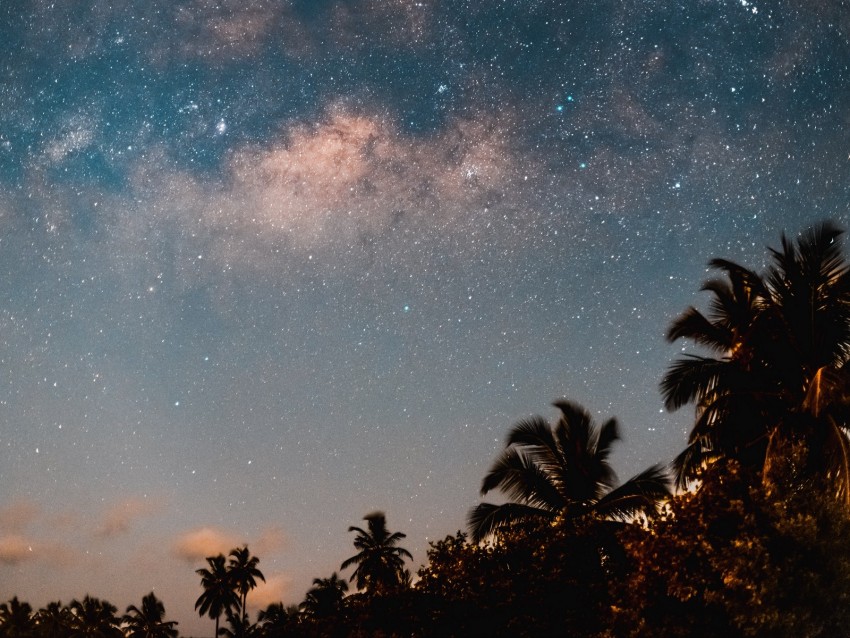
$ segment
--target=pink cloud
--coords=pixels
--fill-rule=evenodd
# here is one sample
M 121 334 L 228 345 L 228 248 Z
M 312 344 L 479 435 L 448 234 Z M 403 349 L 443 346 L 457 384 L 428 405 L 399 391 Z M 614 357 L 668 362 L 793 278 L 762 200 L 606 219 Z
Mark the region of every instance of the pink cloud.
M 227 555 L 230 550 L 243 544 L 243 542 L 235 536 L 224 531 L 209 527 L 203 527 L 182 534 L 174 543 L 173 550 L 175 555 L 189 562 L 203 561 L 206 557 L 222 554 Z
M 281 527 L 276 526 L 264 529 L 261 533 L 258 539 L 251 543 L 250 547 L 253 553 L 259 556 L 264 556 L 275 552 L 285 547 L 287 542 L 287 537 Z
M 303 253 L 352 245 L 365 235 L 378 235 L 394 224 L 402 214 L 422 218 L 430 227 L 439 226 L 446 232 L 466 232 L 470 211 L 475 210 L 480 221 L 482 211 L 504 199 L 504 192 L 522 192 L 517 158 L 508 133 L 509 114 L 501 114 L 499 122 L 485 117 L 455 121 L 442 132 L 429 137 L 411 136 L 401 131 L 382 113 L 357 113 L 343 105 L 333 105 L 318 124 L 292 126 L 270 145 L 243 147 L 233 152 L 221 182 L 205 182 L 185 172 L 163 169 L 168 159 L 154 153 L 156 160 L 139 166 L 133 178 L 136 198 L 144 213 L 129 209 L 123 217 L 123 245 L 114 252 L 128 256 L 167 220 L 191 227 L 194 240 L 205 253 L 186 252 L 185 263 L 177 264 L 177 273 L 187 278 L 203 277 L 276 263 L 275 250 L 285 243 L 287 250 Z M 533 171 L 532 161 L 523 160 L 523 171 Z
M 34 559 L 37 555 L 34 551 L 32 541 L 20 535 L 14 534 L 0 537 L 0 563 L 5 564 L 17 564 L 25 561 Z
M 256 588 L 249 593 L 247 600 L 247 606 L 253 609 L 257 610 L 266 608 L 269 604 L 281 602 L 290 594 L 291 579 L 283 574 L 271 575 L 266 574 L 266 582 L 259 581 Z

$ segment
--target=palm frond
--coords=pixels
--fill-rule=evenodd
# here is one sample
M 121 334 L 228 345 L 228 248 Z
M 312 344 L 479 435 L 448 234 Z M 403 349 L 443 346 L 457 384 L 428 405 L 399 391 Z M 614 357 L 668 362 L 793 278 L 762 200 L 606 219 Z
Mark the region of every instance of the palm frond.
M 824 447 L 824 467 L 828 480 L 835 490 L 835 495 L 850 506 L 850 441 L 845 433 L 832 418 L 826 418 L 824 424 L 826 431 L 826 441 Z
M 600 515 L 610 518 L 624 519 L 639 513 L 654 513 L 660 503 L 671 496 L 669 475 L 662 465 L 656 464 L 635 476 L 617 488 L 609 492 L 596 503 L 592 509 Z
M 728 361 L 689 354 L 676 360 L 666 372 L 660 384 L 660 388 L 665 406 L 669 410 L 675 410 L 698 399 L 701 394 L 716 384 L 719 377 L 728 366 Z
M 563 399 L 552 404 L 561 411 L 562 415 L 555 427 L 555 436 L 558 440 L 563 453 L 569 456 L 584 450 L 589 450 L 592 433 L 592 418 L 588 411 L 578 404 L 569 400 Z
M 698 344 L 719 352 L 726 352 L 731 347 L 731 337 L 728 331 L 720 328 L 715 325 L 694 307 L 689 307 L 678 317 L 671 324 L 666 335 L 668 341 L 673 342 L 681 338 L 690 339 Z
M 496 488 L 513 500 L 549 509 L 557 509 L 563 506 L 563 499 L 549 474 L 522 450 L 513 446 L 504 450 L 485 477 L 481 489 L 482 496 Z
M 513 445 L 534 447 L 532 446 L 549 447 L 553 445 L 552 431 L 547 422 L 541 417 L 537 416 L 533 416 L 528 418 L 519 420 L 511 429 L 508 434 L 505 445 L 507 447 Z
M 478 505 L 469 511 L 468 520 L 471 542 L 478 543 L 501 529 L 518 523 L 536 520 L 552 520 L 555 516 L 552 512 L 531 506 L 517 503 L 507 503 L 496 505 L 484 502 Z
M 686 490 L 692 481 L 698 477 L 700 471 L 706 467 L 707 463 L 717 459 L 720 455 L 714 450 L 706 439 L 695 439 L 671 462 L 676 490 Z
M 618 422 L 615 418 L 611 418 L 600 427 L 595 448 L 596 455 L 605 458 L 609 457 L 614 442 L 620 440 L 619 427 Z

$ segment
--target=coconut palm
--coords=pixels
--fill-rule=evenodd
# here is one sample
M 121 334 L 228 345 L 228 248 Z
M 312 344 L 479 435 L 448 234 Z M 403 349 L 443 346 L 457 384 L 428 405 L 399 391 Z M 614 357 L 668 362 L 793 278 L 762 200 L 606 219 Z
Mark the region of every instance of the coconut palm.
M 177 621 L 164 621 L 165 610 L 164 605 L 152 592 L 143 597 L 141 610 L 133 605 L 128 606 L 127 611 L 122 620 L 126 627 L 127 638 L 175 638 L 179 635 L 175 628 Z
M 354 526 L 349 527 L 349 532 L 356 532 L 354 546 L 359 552 L 342 563 L 341 570 L 357 565 L 349 581 L 356 581 L 357 588 L 371 595 L 380 595 L 396 589 L 404 581 L 404 559 L 413 557 L 409 551 L 396 545 L 407 536 L 400 532 L 390 533 L 386 526 L 386 518 L 384 512 L 374 512 L 364 517 L 368 524 L 367 530 Z
M 264 574 L 257 568 L 259 557 L 251 556 L 247 546 L 241 548 L 233 549 L 230 553 L 230 559 L 228 567 L 228 572 L 232 586 L 240 596 L 240 607 L 244 620 L 247 616 L 246 602 L 248 592 L 257 586 L 256 578 L 265 582 Z
M 562 413 L 554 428 L 539 416 L 519 421 L 509 432 L 505 449 L 485 477 L 481 489 L 482 496 L 497 488 L 510 500 L 502 504 L 481 503 L 470 511 L 469 524 L 472 542 L 479 542 L 497 531 L 521 524 L 560 519 L 574 521 L 586 515 L 602 518 L 622 519 L 641 513 L 653 512 L 661 500 L 669 496 L 666 475 L 660 466 L 653 466 L 616 489 L 616 476 L 608 461 L 612 445 L 619 437 L 617 421 L 611 418 L 597 429 L 588 412 L 575 403 L 564 400 L 554 403 Z
M 33 635 L 35 624 L 32 611 L 32 607 L 26 602 L 20 602 L 16 595 L 9 602 L 0 604 L 0 637 L 5 638 L 27 638 Z
M 116 615 L 117 608 L 109 602 L 87 595 L 82 601 L 73 599 L 69 606 L 71 614 L 71 629 L 68 635 L 72 638 L 123 638 L 123 633 L 119 627 L 120 621 Z
M 300 606 L 301 611 L 307 615 L 318 618 L 325 618 L 335 615 L 340 609 L 349 585 L 334 572 L 329 578 L 314 578 L 313 586 L 307 593 L 305 599 Z
M 248 619 L 247 613 L 233 613 L 233 611 L 228 609 L 226 613 L 226 618 L 228 626 L 220 629 L 217 635 L 225 636 L 227 638 L 253 638 L 260 635 L 260 630 L 257 626 L 250 623 Z
M 227 568 L 225 556 L 221 554 L 213 557 L 207 557 L 208 568 L 197 569 L 196 573 L 201 576 L 201 585 L 205 589 L 194 605 L 200 616 L 208 615 L 215 620 L 215 636 L 219 635 L 219 624 L 221 615 L 227 611 L 239 606 L 239 600 L 234 590 L 231 578 Z
M 783 236 L 781 249 L 771 249 L 772 263 L 763 276 L 727 260 L 713 260 L 709 266 L 724 273 L 726 279 L 712 279 L 702 287 L 713 294 L 708 317 L 690 307 L 669 327 L 668 340 L 689 339 L 710 351 L 710 356 L 689 355 L 674 361 L 660 384 L 667 408 L 673 410 L 689 403 L 696 404 L 697 417 L 686 449 L 675 462 L 680 485 L 697 475 L 706 462 L 719 457 L 734 458 L 747 467 L 764 472 L 772 455 L 781 454 L 789 441 L 806 440 L 809 453 L 809 474 L 818 473 L 829 480 L 836 492 L 850 498 L 850 448 L 844 430 L 848 420 L 850 337 L 850 275 L 840 247 L 841 230 L 827 222 L 804 233 L 795 243 Z
M 36 626 L 34 634 L 40 638 L 66 638 L 70 631 L 71 622 L 72 618 L 71 613 L 67 606 L 63 606 L 60 601 L 54 601 L 37 611 L 34 616 Z
M 298 611 L 297 607 L 292 606 L 288 608 L 284 606 L 282 602 L 269 604 L 265 610 L 260 610 L 257 623 L 262 636 L 275 637 L 280 636 L 296 622 L 298 618 Z

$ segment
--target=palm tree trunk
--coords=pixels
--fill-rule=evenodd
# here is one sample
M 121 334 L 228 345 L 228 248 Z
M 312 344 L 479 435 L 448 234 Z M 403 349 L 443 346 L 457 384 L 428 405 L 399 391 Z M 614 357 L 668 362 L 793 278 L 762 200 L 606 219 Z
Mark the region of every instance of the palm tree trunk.
M 215 634 L 214 638 L 217 638 L 219 634 L 219 622 L 220 616 L 216 616 L 215 621 Z

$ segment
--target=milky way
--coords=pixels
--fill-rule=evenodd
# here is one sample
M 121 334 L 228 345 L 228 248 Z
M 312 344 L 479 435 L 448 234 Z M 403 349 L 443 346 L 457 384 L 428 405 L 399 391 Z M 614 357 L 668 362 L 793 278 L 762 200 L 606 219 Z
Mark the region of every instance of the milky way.
M 615 463 L 622 478 L 681 451 L 692 414 L 663 412 L 656 384 L 681 347 L 664 342 L 665 327 L 687 304 L 698 304 L 708 258 L 722 255 L 759 269 L 778 238 L 830 217 L 846 227 L 850 161 L 850 8 L 836 0 L 634 2 L 295 0 L 283 2 L 124 0 L 118 2 L 21 0 L 0 6 L 0 500 L 0 599 L 16 595 L 38 606 L 91 593 L 124 608 L 154 588 L 186 635 L 211 631 L 193 612 L 202 557 L 248 542 L 268 580 L 248 601 L 299 603 L 313 578 L 329 576 L 352 551 L 347 527 L 379 508 L 421 564 L 428 541 L 463 528 L 483 476 L 513 422 L 531 413 L 553 416 L 550 402 L 564 395 L 624 425 Z

